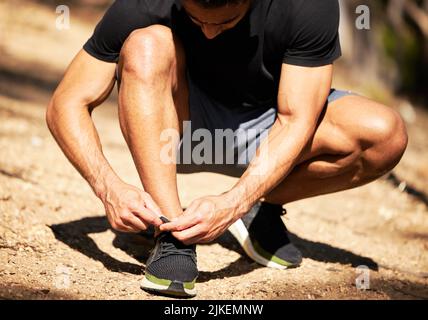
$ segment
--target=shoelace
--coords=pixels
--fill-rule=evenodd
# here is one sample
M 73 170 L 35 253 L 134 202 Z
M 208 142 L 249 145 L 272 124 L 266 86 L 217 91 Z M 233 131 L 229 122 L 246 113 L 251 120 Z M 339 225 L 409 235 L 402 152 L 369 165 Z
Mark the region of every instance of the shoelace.
M 192 257 L 194 256 L 194 252 L 192 248 L 193 247 L 183 248 L 177 247 L 176 244 L 177 240 L 171 236 L 168 236 L 168 233 L 163 236 L 161 235 L 159 240 L 160 242 L 162 255 L 166 256 L 171 255 L 184 255 Z

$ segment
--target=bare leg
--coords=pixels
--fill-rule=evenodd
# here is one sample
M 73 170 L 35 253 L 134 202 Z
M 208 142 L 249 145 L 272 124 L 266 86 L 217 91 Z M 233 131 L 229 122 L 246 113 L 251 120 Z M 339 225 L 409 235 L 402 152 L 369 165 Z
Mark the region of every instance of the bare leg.
M 407 136 L 405 127 L 400 117 L 391 109 L 362 97 L 354 96 L 349 96 L 340 99 L 330 104 L 321 120 L 314 138 L 307 147 L 300 162 L 283 182 L 264 198 L 267 202 L 279 204 L 284 204 L 303 199 L 350 189 L 372 182 L 389 171 L 398 164 L 407 146 Z
M 122 131 L 130 149 L 144 188 L 156 202 L 165 216 L 171 218 L 182 214 L 177 188 L 176 173 L 176 165 L 161 160 L 161 151 L 167 142 L 161 142 L 161 133 L 165 130 L 175 129 L 177 133 L 182 132 L 182 122 L 188 119 L 188 91 L 185 73 L 185 57 L 182 47 L 169 28 L 163 26 L 155 25 L 146 28 L 134 31 L 129 37 L 125 43 L 121 53 L 120 67 L 121 85 L 119 92 L 119 114 Z

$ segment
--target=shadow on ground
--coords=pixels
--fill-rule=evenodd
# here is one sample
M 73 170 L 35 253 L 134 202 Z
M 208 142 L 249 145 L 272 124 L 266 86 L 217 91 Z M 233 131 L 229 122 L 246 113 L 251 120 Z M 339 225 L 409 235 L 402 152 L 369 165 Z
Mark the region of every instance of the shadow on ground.
M 74 300 L 78 298 L 72 295 L 66 294 L 63 292 L 47 289 L 39 289 L 21 284 L 0 284 L 0 300 L 63 300 Z
M 396 279 L 376 279 L 372 281 L 370 286 L 372 291 L 379 291 L 385 293 L 388 297 L 392 299 L 407 300 L 428 300 L 428 287 L 424 284 L 410 281 L 406 280 Z
M 50 227 L 58 240 L 92 259 L 99 261 L 109 270 L 113 272 L 124 272 L 138 275 L 142 273 L 142 266 L 138 264 L 120 261 L 99 249 L 96 243 L 89 235 L 95 233 L 101 233 L 110 229 L 116 236 L 113 242 L 113 246 L 122 250 L 132 257 L 143 264 L 149 256 L 150 251 L 154 245 L 153 236 L 152 232 L 143 232 L 139 234 L 130 234 L 117 232 L 111 229 L 107 219 L 104 217 L 89 217 L 67 223 L 52 225 Z M 303 252 L 303 257 L 323 262 L 346 264 L 350 264 L 355 267 L 361 265 L 365 265 L 374 270 L 378 270 L 378 266 L 376 262 L 369 258 L 355 254 L 349 251 L 331 246 L 327 244 L 316 242 L 304 239 L 294 234 L 290 234 L 291 239 L 296 246 Z M 216 240 L 217 243 L 226 248 L 238 252 L 242 257 L 233 262 L 225 268 L 212 272 L 200 272 L 199 282 L 205 282 L 210 280 L 228 277 L 232 277 L 246 274 L 261 266 L 253 262 L 246 256 L 238 243 L 228 232 Z
M 395 187 L 400 188 L 404 182 L 404 186 L 403 191 L 404 192 L 411 196 L 415 199 L 423 203 L 428 207 L 428 195 L 424 192 L 406 183 L 400 179 L 399 178 L 394 172 L 391 172 L 385 179 Z
M 378 271 L 379 268 L 377 263 L 373 259 L 355 254 L 350 251 L 343 249 L 334 247 L 328 244 L 316 242 L 301 238 L 297 234 L 290 233 L 290 239 L 302 252 L 304 258 L 308 258 L 316 261 L 328 263 L 339 263 L 345 265 L 350 265 L 353 267 L 357 267 L 363 265 L 367 266 L 370 270 Z

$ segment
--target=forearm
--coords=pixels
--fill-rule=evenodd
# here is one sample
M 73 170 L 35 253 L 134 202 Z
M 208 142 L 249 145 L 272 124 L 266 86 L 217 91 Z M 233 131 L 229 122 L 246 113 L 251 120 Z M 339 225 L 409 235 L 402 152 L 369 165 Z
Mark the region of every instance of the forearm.
M 287 176 L 297 163 L 305 147 L 313 136 L 315 129 L 315 122 L 309 124 L 304 119 L 292 120 L 284 116 L 279 116 L 267 137 L 260 146 L 254 158 L 246 171 L 236 184 L 226 195 L 231 202 L 236 205 L 237 214 L 241 215 L 248 211 L 257 201 L 273 189 Z
M 120 180 L 111 167 L 103 154 L 99 137 L 87 107 L 75 105 L 61 105 L 53 100 L 50 104 L 47 111 L 46 118 L 48 126 L 55 139 L 66 156 L 73 165 L 89 184 L 92 188 L 95 194 L 99 197 L 106 193 L 107 187 L 113 183 Z

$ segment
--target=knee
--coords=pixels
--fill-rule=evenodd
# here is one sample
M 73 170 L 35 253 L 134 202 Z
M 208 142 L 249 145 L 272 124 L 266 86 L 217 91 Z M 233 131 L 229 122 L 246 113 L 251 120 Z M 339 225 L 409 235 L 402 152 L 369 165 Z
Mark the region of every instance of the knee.
M 367 150 L 368 159 L 367 160 L 373 174 L 377 176 L 381 176 L 394 168 L 400 161 L 407 147 L 408 141 L 407 129 L 404 122 L 399 114 L 388 107 L 384 112 L 380 113 L 377 117 L 373 117 L 370 127 L 370 134 L 372 138 L 372 147 Z
M 121 74 L 130 74 L 144 81 L 159 81 L 159 76 L 168 75 L 174 62 L 175 54 L 175 47 L 172 33 L 170 28 L 159 25 L 155 25 L 145 28 L 136 30 L 131 33 L 126 40 L 121 51 L 120 58 Z
M 376 135 L 382 150 L 385 154 L 386 158 L 390 159 L 393 166 L 397 165 L 401 159 L 407 147 L 408 141 L 408 137 L 406 127 L 404 122 L 401 117 L 398 113 L 391 109 L 390 109 L 388 114 L 383 117 L 382 120 L 378 119 L 378 124 L 376 128 Z

